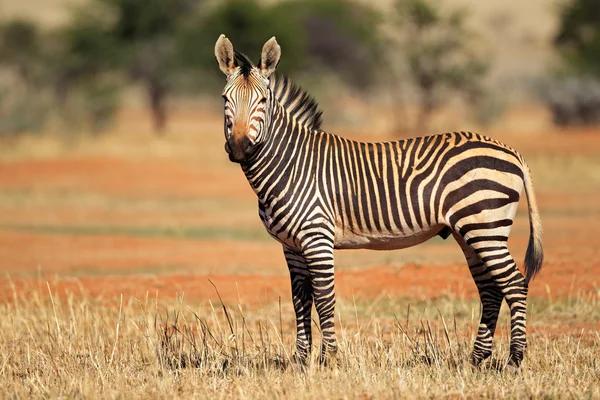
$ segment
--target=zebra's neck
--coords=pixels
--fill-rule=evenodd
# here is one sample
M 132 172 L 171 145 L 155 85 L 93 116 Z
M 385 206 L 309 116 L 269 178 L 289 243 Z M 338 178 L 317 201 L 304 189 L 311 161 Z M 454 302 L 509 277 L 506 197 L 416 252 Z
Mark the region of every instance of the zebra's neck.
M 298 123 L 295 118 L 290 115 L 285 108 L 274 99 L 269 114 L 269 123 L 266 132 L 265 139 L 249 162 L 242 164 L 242 169 L 248 181 L 260 200 L 265 200 L 271 197 L 278 197 L 292 177 L 297 163 L 296 157 L 301 146 L 309 139 L 311 132 L 304 126 Z M 284 174 L 289 174 L 289 179 L 279 179 Z

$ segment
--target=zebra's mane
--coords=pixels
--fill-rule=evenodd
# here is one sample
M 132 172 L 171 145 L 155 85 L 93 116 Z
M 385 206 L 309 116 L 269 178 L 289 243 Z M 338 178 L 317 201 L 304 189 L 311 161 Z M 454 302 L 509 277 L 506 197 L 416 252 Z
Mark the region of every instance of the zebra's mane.
M 287 76 L 279 75 L 270 77 L 270 87 L 276 100 L 286 109 L 290 116 L 294 117 L 298 123 L 311 130 L 320 130 L 322 122 L 322 113 L 318 108 L 318 102 L 304 90 L 291 81 Z M 235 55 L 241 73 L 245 79 L 249 78 L 252 69 L 257 68 L 255 64 L 243 53 L 235 51 Z
M 244 54 L 236 50 L 234 50 L 235 57 L 237 61 L 240 68 L 241 74 L 245 77 L 243 78 L 248 79 L 249 76 L 252 69 L 256 67 L 252 61 Z
M 278 101 L 298 123 L 312 130 L 320 130 L 322 122 L 322 113 L 318 108 L 318 104 L 314 98 L 301 88 L 291 81 L 287 76 L 280 75 L 274 76 L 270 79 L 270 86 L 274 96 Z

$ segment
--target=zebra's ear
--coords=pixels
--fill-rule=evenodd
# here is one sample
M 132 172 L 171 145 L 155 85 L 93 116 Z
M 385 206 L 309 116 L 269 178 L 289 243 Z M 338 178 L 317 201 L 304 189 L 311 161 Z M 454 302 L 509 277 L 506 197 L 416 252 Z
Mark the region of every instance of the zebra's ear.
M 280 60 L 281 54 L 281 48 L 277 42 L 275 37 L 273 37 L 267 41 L 263 47 L 260 61 L 259 68 L 263 76 L 267 78 L 274 72 Z
M 229 77 L 233 72 L 238 65 L 236 60 L 233 46 L 230 40 L 222 33 L 215 44 L 215 56 L 219 65 L 219 67 L 224 74 Z

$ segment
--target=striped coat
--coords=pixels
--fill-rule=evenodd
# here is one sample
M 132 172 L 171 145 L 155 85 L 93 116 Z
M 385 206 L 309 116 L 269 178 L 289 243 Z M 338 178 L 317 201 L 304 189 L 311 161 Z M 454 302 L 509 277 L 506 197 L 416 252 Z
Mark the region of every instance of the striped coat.
M 228 78 L 224 92 L 226 149 L 232 161 L 239 163 L 258 198 L 260 218 L 269 234 L 282 244 L 291 277 L 293 298 L 297 321 L 297 360 L 304 362 L 311 348 L 311 310 L 314 303 L 319 319 L 322 336 L 321 356 L 323 360 L 337 349 L 334 325 L 335 294 L 334 285 L 334 249 L 361 248 L 383 250 L 406 248 L 423 242 L 437 235 L 447 238 L 452 235 L 461 247 L 480 294 L 483 309 L 478 334 L 470 360 L 476 365 L 491 355 L 492 340 L 501 303 L 506 300 L 511 311 L 511 344 L 509 364 L 520 365 L 525 347 L 526 301 L 528 283 L 540 269 L 542 263 L 541 226 L 529 170 L 521 155 L 509 147 L 491 138 L 468 132 L 457 132 L 382 143 L 357 142 L 321 130 L 321 115 L 314 100 L 286 78 L 278 78 L 273 74 L 281 53 L 274 38 L 265 44 L 258 67 L 242 54 L 235 52 L 229 40 L 222 35 L 216 43 L 215 54 L 219 65 Z M 531 233 L 524 267 L 525 277 L 518 269 L 506 245 L 523 187 L 528 197 Z

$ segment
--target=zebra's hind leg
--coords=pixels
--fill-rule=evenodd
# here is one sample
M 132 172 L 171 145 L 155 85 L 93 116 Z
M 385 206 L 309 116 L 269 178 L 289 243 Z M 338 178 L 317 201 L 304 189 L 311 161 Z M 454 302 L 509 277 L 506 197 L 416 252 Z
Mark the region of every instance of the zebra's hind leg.
M 290 274 L 292 293 L 292 299 L 296 316 L 296 326 L 297 330 L 296 343 L 296 354 L 293 356 L 294 360 L 302 364 L 306 364 L 312 345 L 311 322 L 311 315 L 313 300 L 313 293 L 311 280 L 304 257 L 299 253 L 290 248 L 284 246 L 284 253 Z
M 460 246 L 463 252 L 474 280 L 477 286 L 482 306 L 482 313 L 477 335 L 473 351 L 470 357 L 470 361 L 473 365 L 478 366 L 492 354 L 492 346 L 493 338 L 503 298 L 502 293 L 493 280 L 485 274 L 486 267 L 479 256 L 472 247 L 468 245 L 463 238 L 459 234 L 453 233 L 454 237 Z
M 526 346 L 526 307 L 528 286 L 524 277 L 518 268 L 506 245 L 506 239 L 501 236 L 483 236 L 469 238 L 466 242 L 477 254 L 486 267 L 479 273 L 473 275 L 479 288 L 487 293 L 490 297 L 495 296 L 496 290 L 500 291 L 501 295 L 505 298 L 510 309 L 511 322 L 510 357 L 507 364 L 519 367 L 523 357 L 524 350 Z

